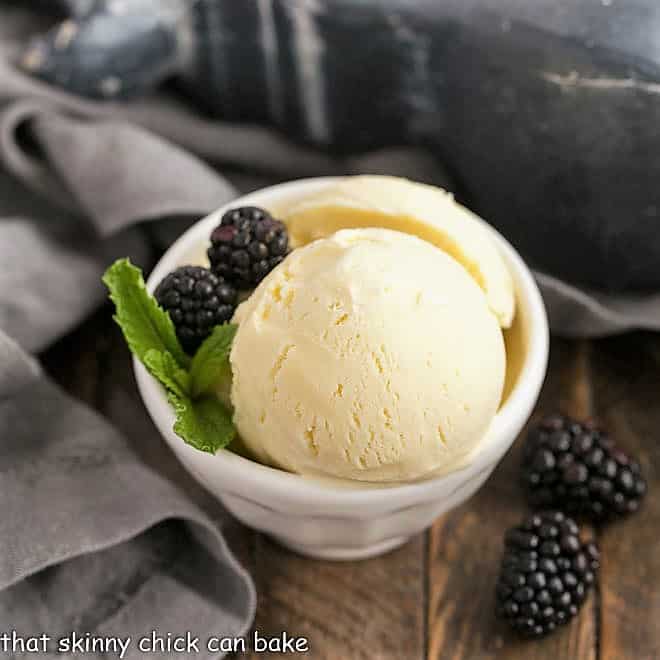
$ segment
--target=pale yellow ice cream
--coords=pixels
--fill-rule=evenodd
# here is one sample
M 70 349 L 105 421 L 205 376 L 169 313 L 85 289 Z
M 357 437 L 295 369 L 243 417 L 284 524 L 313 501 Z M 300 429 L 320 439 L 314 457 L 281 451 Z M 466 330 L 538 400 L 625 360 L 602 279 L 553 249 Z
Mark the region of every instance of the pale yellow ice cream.
M 234 320 L 240 324 L 231 353 L 233 380 L 231 395 L 238 431 L 245 445 L 259 460 L 299 474 L 383 482 L 414 480 L 459 464 L 477 446 L 499 405 L 505 375 L 505 350 L 499 321 L 483 283 L 442 249 L 416 237 L 387 229 L 368 228 L 341 231 L 293 251 L 238 309 Z

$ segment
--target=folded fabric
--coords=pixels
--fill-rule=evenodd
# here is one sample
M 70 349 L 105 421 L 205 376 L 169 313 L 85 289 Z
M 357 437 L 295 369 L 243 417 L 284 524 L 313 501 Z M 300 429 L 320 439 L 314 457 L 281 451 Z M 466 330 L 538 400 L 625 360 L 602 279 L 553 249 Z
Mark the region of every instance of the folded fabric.
M 122 404 L 103 411 L 125 432 L 66 394 L 48 378 L 30 353 L 43 350 L 86 318 L 107 296 L 99 278 L 112 259 L 127 255 L 147 269 L 153 262 L 155 248 L 181 231 L 186 224 L 236 196 L 231 184 L 194 156 L 144 130 L 124 122 L 84 121 L 35 98 L 15 98 L 6 79 L 0 74 L 0 232 L 0 487 L 3 497 L 3 513 L 0 528 L 0 632 L 15 631 L 20 636 L 47 634 L 54 640 L 75 633 L 136 639 L 155 630 L 163 634 L 190 634 L 201 639 L 199 658 L 219 655 L 205 650 L 203 641 L 211 636 L 241 637 L 248 630 L 254 615 L 256 599 L 251 579 L 233 557 L 221 534 L 228 514 L 196 486 L 162 444 L 136 393 L 116 390 Z M 123 658 L 145 657 L 133 643 Z M 158 228 L 145 228 L 145 221 L 164 217 Z M 51 645 L 47 657 L 61 657 Z M 122 366 L 130 379 L 130 362 Z M 162 657 L 180 657 L 175 651 Z
M 46 378 L 36 362 L 24 354 L 17 344 L 0 331 L 0 465 L 0 488 L 3 494 L 3 515 L 0 520 L 0 622 L 23 637 L 44 633 L 56 640 L 73 633 L 138 639 L 154 629 L 175 634 L 189 632 L 203 640 L 213 635 L 239 636 L 245 633 L 254 615 L 255 596 L 249 577 L 227 550 L 219 522 L 204 513 L 189 491 L 162 477 L 139 458 L 131 444 L 98 415 L 70 398 Z M 133 644 L 124 658 L 144 657 Z M 202 645 L 198 657 L 212 657 L 217 654 L 205 653 Z M 59 657 L 52 646 L 51 657 Z
M 162 446 L 153 465 L 144 461 L 144 443 L 160 443 L 157 433 L 147 421 L 139 437 L 124 437 L 105 420 L 69 397 L 50 381 L 25 350 L 39 351 L 82 320 L 105 296 L 99 277 L 110 260 L 125 253 L 144 266 L 151 262 L 147 233 L 135 227 L 104 237 L 94 223 L 107 218 L 101 212 L 88 215 L 81 206 L 75 212 L 45 206 L 7 174 L 0 176 L 0 261 L 0 477 L 0 490 L 3 494 L 3 514 L 0 529 L 0 622 L 26 636 L 43 632 L 55 638 L 75 631 L 106 636 L 143 635 L 154 629 L 165 632 L 189 631 L 203 640 L 212 635 L 239 636 L 247 631 L 254 615 L 255 597 L 252 581 L 230 554 L 221 535 L 223 512 L 194 491 L 180 467 L 171 466 L 168 479 L 158 475 L 171 457 Z M 196 210 L 195 217 L 230 199 L 235 194 L 227 182 L 217 180 L 214 193 Z M 151 137 L 145 135 L 147 158 L 141 160 L 145 172 L 151 172 L 165 154 L 150 152 Z M 122 406 L 122 413 L 132 419 L 145 414 L 137 397 Z M 126 196 L 133 181 L 112 186 L 112 195 Z M 140 152 L 140 140 L 132 136 L 136 152 L 124 154 L 128 165 Z M 171 212 L 192 213 L 184 198 Z M 146 203 L 132 219 L 149 216 Z M 174 190 L 179 174 L 172 172 L 168 178 Z M 57 128 L 46 134 L 53 141 L 59 135 Z M 123 657 L 140 657 L 134 647 Z M 198 163 L 192 159 L 184 164 L 193 169 Z M 217 513 L 212 518 L 203 509 Z

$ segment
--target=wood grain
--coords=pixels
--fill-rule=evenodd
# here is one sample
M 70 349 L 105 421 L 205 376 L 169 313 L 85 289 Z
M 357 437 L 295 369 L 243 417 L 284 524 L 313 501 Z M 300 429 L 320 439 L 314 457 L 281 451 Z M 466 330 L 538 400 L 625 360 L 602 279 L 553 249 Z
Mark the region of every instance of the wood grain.
M 258 535 L 255 551 L 255 576 L 259 600 L 255 628 L 265 635 L 279 634 L 282 630 L 309 638 L 310 657 L 321 660 L 347 659 L 356 660 L 383 660 L 398 659 L 415 660 L 424 658 L 424 556 L 425 548 L 424 537 L 420 535 L 404 546 L 384 556 L 360 562 L 321 562 L 300 557 L 286 550 L 262 535 Z M 248 656 L 262 658 L 277 657 L 264 654 Z
M 41 356 L 42 364 L 51 377 L 63 387 L 69 394 L 93 407 L 98 407 L 100 400 L 100 367 L 99 356 L 108 350 L 110 345 L 107 330 L 107 325 L 110 314 L 108 308 L 103 308 L 73 332 L 62 338 Z
M 430 533 L 428 564 L 430 595 L 428 613 L 429 642 L 428 657 L 434 660 L 453 658 L 475 660 L 498 658 L 553 659 L 557 658 L 587 660 L 596 659 L 596 633 L 595 598 L 591 596 L 575 621 L 552 636 L 538 641 L 520 641 L 494 615 L 494 590 L 502 548 L 502 537 L 505 529 L 519 521 L 527 512 L 519 481 L 521 437 L 482 490 L 466 504 L 437 521 Z M 586 417 L 591 411 L 592 401 L 589 367 L 590 356 L 586 345 L 553 340 L 549 373 L 532 421 L 559 408 L 568 413 Z
M 601 603 L 600 624 L 601 635 L 600 656 L 603 660 L 620 660 L 625 657 L 640 660 L 652 660 L 660 657 L 660 554 L 657 549 L 660 526 L 660 500 L 657 496 L 660 459 L 660 338 L 651 335 L 637 334 L 598 342 L 593 346 L 597 414 L 622 449 L 638 457 L 648 481 L 649 493 L 639 514 L 610 525 L 601 534 L 600 543 L 603 560 L 600 578 Z
M 428 534 L 385 556 L 368 561 L 341 563 L 319 562 L 299 557 L 234 521 L 222 520 L 232 548 L 254 576 L 260 600 L 255 626 L 263 635 L 287 633 L 309 637 L 312 658 L 406 660 L 452 658 L 460 659 L 615 660 L 660 658 L 660 554 L 655 550 L 660 522 L 660 502 L 653 497 L 658 480 L 660 417 L 660 337 L 640 334 L 593 342 L 553 341 L 549 374 L 533 419 L 558 409 L 582 418 L 595 413 L 618 439 L 623 448 L 640 457 L 651 492 L 639 514 L 598 533 L 603 557 L 599 592 L 592 594 L 575 621 L 558 633 L 541 641 L 520 642 L 493 616 L 493 592 L 504 529 L 520 519 L 527 510 L 518 484 L 520 439 L 483 489 L 467 504 L 439 520 Z M 133 377 L 128 353 L 105 307 L 74 333 L 59 342 L 42 357 L 46 370 L 72 395 L 97 408 L 125 432 L 140 439 L 141 457 L 172 478 L 187 479 L 160 439 L 141 404 Z M 185 486 L 193 491 L 198 487 L 190 479 Z M 222 519 L 221 511 L 208 510 Z

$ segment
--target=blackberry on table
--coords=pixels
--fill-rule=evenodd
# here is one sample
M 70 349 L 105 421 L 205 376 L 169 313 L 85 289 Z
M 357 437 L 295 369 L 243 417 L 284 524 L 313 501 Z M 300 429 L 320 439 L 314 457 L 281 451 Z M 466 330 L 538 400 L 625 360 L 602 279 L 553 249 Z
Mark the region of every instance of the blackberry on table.
M 213 272 L 231 282 L 241 289 L 249 289 L 254 287 L 274 268 L 283 260 L 288 251 L 288 233 L 285 224 L 275 219 L 266 211 L 257 207 L 248 206 L 229 210 L 223 216 L 220 223 L 211 234 L 211 245 L 207 252 Z
M 232 317 L 237 303 L 237 290 L 221 277 L 202 267 L 196 266 L 183 266 L 168 274 L 160 283 L 154 293 L 156 300 L 169 314 L 175 327 L 177 336 L 184 350 L 189 354 L 193 354 L 206 337 L 210 335 L 214 327 L 229 321 Z
M 570 620 L 578 611 L 595 579 L 599 563 L 599 554 L 595 544 L 581 542 L 579 526 L 572 519 L 557 511 L 546 511 L 531 515 L 522 524 L 507 531 L 500 573 L 496 588 L 496 614 L 509 623 L 514 630 L 527 637 L 539 637 L 549 633 Z
M 543 508 L 556 507 L 571 514 L 585 516 L 595 521 L 600 521 L 634 512 L 638 509 L 646 490 L 646 484 L 639 464 L 617 448 L 607 434 L 590 423 L 581 424 L 563 415 L 553 415 L 531 430 L 528 436 L 524 450 L 523 467 L 523 482 L 533 506 Z

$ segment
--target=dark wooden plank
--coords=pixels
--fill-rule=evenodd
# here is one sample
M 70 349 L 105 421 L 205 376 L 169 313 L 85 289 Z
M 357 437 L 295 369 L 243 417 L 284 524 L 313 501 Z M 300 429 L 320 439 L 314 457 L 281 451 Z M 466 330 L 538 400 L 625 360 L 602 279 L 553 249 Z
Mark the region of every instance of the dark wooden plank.
M 523 641 L 516 638 L 494 615 L 494 590 L 502 548 L 502 539 L 505 529 L 518 522 L 528 511 L 519 483 L 520 452 L 522 441 L 521 437 L 481 491 L 466 504 L 438 520 L 430 532 L 429 555 L 429 599 L 428 618 L 429 640 L 428 658 L 435 660 L 459 659 L 463 660 L 518 659 L 569 659 L 591 660 L 597 658 L 596 599 L 591 596 L 576 619 L 568 626 L 543 640 Z M 552 345 L 549 373 L 531 422 L 557 409 L 582 417 L 591 414 L 592 398 L 589 370 L 589 353 L 587 345 L 555 340 Z
M 73 396 L 93 407 L 98 405 L 99 389 L 99 356 L 109 349 L 109 340 L 106 331 L 109 313 L 105 308 L 95 314 L 74 331 L 61 339 L 41 355 L 42 364 L 51 377 Z
M 424 657 L 424 587 L 423 560 L 425 548 L 424 535 L 417 536 L 406 545 L 382 557 L 356 562 L 333 562 L 312 560 L 295 555 L 259 534 L 255 551 L 255 577 L 258 587 L 259 604 L 254 628 L 264 635 L 279 635 L 283 630 L 293 635 L 308 637 L 310 648 L 309 657 L 319 660 L 327 659 L 376 660 L 415 660 Z M 249 654 L 250 658 L 280 657 L 273 654 Z
M 660 499 L 656 496 L 660 485 L 660 463 L 660 338 L 656 335 L 635 334 L 595 343 L 593 361 L 596 386 L 596 406 L 598 417 L 616 439 L 621 448 L 639 458 L 649 483 L 649 494 L 639 514 L 609 526 L 601 534 L 600 542 L 603 561 L 600 581 L 601 607 L 601 660 L 619 660 L 623 658 L 648 660 L 660 658 L 660 554 L 657 549 L 660 526 Z

